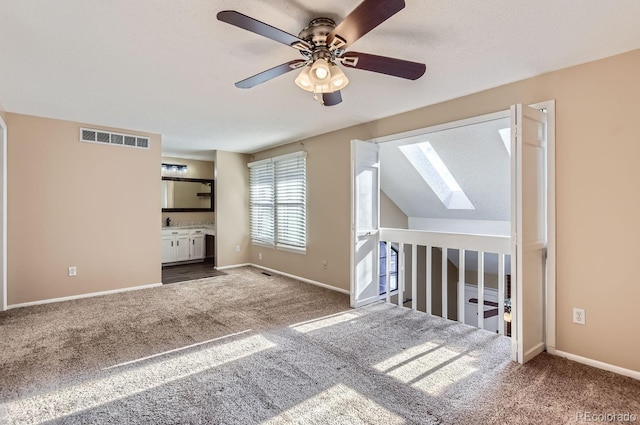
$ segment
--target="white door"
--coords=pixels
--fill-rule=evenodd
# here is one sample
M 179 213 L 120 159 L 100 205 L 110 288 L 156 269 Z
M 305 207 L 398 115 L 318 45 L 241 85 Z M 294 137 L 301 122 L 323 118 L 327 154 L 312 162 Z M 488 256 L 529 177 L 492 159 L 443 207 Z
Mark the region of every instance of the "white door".
M 351 302 L 352 307 L 359 307 L 379 300 L 379 190 L 379 145 L 374 143 L 354 140 L 351 147 L 352 165 L 352 207 Z
M 511 338 L 517 352 L 514 359 L 521 363 L 526 363 L 545 349 L 545 289 L 547 232 L 546 227 L 546 117 L 544 113 L 536 109 L 518 104 L 511 107 L 512 161 L 512 205 L 515 211 L 512 210 L 512 252 L 515 258 L 512 265 L 512 272 L 516 277 L 514 311 L 516 323 L 515 338 Z

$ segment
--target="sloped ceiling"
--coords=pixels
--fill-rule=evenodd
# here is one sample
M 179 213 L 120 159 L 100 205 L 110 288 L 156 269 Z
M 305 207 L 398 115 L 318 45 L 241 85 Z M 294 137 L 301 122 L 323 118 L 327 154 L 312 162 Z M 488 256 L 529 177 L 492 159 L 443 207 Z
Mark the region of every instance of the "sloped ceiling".
M 163 150 L 168 154 L 198 155 L 217 149 L 247 153 L 428 105 L 542 73 L 640 48 L 640 2 L 636 0 L 597 1 L 573 0 L 486 0 L 408 1 L 405 9 L 352 45 L 353 50 L 427 63 L 427 75 L 415 82 L 353 69 L 346 70 L 352 82 L 343 92 L 344 102 L 336 107 L 322 107 L 293 83 L 295 71 L 252 89 L 243 90 L 233 87 L 236 81 L 299 57 L 297 50 L 215 20 L 217 12 L 231 8 L 296 35 L 313 17 L 326 16 L 341 21 L 361 0 L 274 0 L 270 1 L 194 0 L 185 1 L 165 0 L 0 0 L 0 99 L 7 111 L 159 133 L 163 135 Z
M 509 117 L 401 139 L 380 144 L 380 164 L 381 188 L 408 217 L 504 221 L 510 221 L 510 157 L 499 133 L 499 129 L 510 128 Z M 451 210 L 446 207 L 401 151 L 399 147 L 408 144 L 429 141 L 475 208 L 471 210 Z

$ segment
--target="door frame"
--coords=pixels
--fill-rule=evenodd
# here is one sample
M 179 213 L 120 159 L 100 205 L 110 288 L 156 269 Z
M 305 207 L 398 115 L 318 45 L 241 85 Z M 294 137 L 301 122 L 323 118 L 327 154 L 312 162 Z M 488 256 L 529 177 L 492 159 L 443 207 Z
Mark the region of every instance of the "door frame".
M 546 194 L 547 210 L 546 214 L 547 246 L 546 279 L 545 298 L 546 302 L 545 309 L 545 339 L 546 351 L 551 354 L 555 354 L 556 348 L 556 277 L 557 271 L 556 252 L 556 162 L 555 121 L 556 112 L 554 99 L 527 105 L 534 108 L 546 111 L 547 124 L 546 173 L 547 184 L 546 185 Z
M 1 198 L 0 219 L 0 262 L 0 311 L 7 311 L 7 150 L 8 134 L 7 125 L 1 116 L 0 118 L 0 200 Z
M 556 153 L 555 133 L 556 121 L 555 99 L 528 104 L 528 106 L 546 111 L 547 117 L 547 132 L 546 167 L 547 191 L 546 195 L 547 209 L 546 215 L 547 223 L 547 251 L 545 301 L 545 344 L 547 352 L 553 355 L 556 351 L 556 275 L 557 271 L 556 250 Z M 400 138 L 405 138 L 473 124 L 500 118 L 505 118 L 510 116 L 509 108 L 495 112 L 428 126 L 421 128 L 370 139 L 369 142 L 380 143 L 388 142 Z M 353 212 L 353 192 L 351 198 Z M 512 357 L 517 354 L 513 351 Z M 353 266 L 353 254 L 351 260 Z M 517 201 L 512 199 L 512 203 Z M 353 247 L 353 237 L 351 241 Z M 514 257 L 512 252 L 512 262 Z

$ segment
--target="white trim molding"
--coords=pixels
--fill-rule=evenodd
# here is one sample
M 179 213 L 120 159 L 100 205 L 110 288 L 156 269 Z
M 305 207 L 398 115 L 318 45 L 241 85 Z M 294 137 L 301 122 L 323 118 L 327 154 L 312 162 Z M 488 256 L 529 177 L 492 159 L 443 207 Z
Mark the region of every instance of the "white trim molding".
M 323 283 L 298 276 L 262 266 L 254 264 L 250 264 L 250 266 L 270 272 L 276 274 L 294 279 L 310 284 L 341 293 L 349 295 L 350 293 L 349 291 L 344 289 L 338 288 L 334 286 Z
M 263 270 L 272 273 L 287 277 L 298 280 L 302 282 L 310 284 L 345 294 L 349 295 L 351 293 L 347 290 L 343 289 L 330 285 L 320 282 L 309 279 L 266 267 L 252 263 L 245 263 L 243 264 L 231 265 L 219 267 L 215 268 L 220 271 L 238 268 L 248 266 Z
M 33 306 L 67 301 L 100 296 L 145 289 L 163 286 L 162 282 L 144 285 L 111 290 L 88 293 L 78 295 L 48 299 L 10 305 L 9 304 L 8 309 L 12 309 Z
M 248 266 L 252 266 L 254 264 L 248 263 L 240 263 L 242 264 L 229 265 L 225 266 L 221 266 L 215 267 L 215 269 L 220 271 L 237 268 Z
M 640 381 L 640 371 L 637 371 L 617 366 L 607 363 L 558 350 L 549 351 L 550 354 L 583 364 L 600 369 L 608 371 L 635 379 Z

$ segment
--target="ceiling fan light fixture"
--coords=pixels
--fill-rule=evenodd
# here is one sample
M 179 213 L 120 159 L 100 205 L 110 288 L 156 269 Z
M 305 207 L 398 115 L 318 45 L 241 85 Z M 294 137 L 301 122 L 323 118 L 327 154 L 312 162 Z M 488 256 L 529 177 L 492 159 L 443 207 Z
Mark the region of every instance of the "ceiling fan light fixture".
M 313 92 L 316 94 L 333 93 L 331 92 L 337 91 L 331 85 L 327 83 L 328 84 L 322 84 L 313 86 Z
M 331 79 L 330 84 L 333 91 L 342 90 L 349 82 L 349 80 L 345 73 L 335 64 L 332 63 L 330 69 Z
M 303 90 L 313 92 L 314 90 L 314 86 L 312 83 L 310 78 L 311 68 L 310 66 L 305 66 L 296 78 L 294 83 Z
M 324 84 L 330 80 L 331 75 L 330 71 L 329 64 L 325 58 L 321 58 L 316 60 L 315 60 L 311 67 L 311 81 L 317 85 Z

